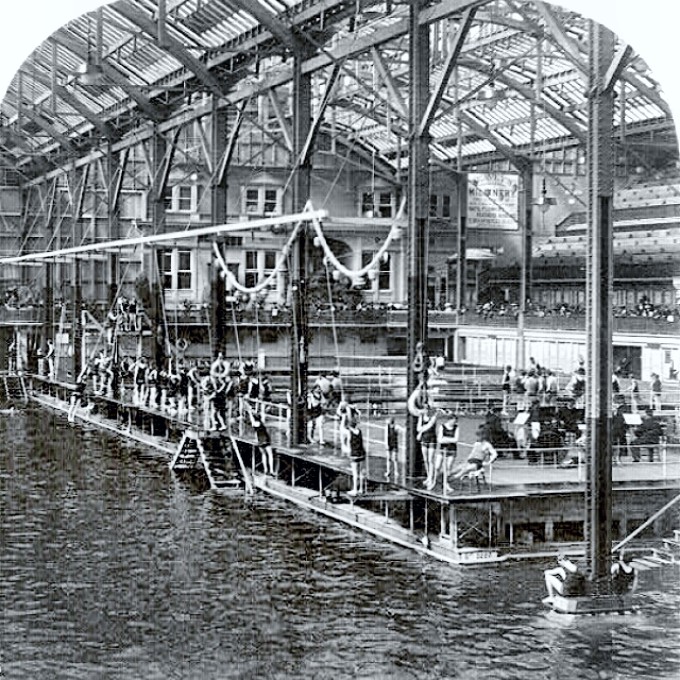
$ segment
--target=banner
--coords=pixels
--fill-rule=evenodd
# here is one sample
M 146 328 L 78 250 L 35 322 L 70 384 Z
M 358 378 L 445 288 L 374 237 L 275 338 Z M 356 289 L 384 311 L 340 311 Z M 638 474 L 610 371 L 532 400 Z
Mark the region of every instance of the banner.
M 488 173 L 468 173 L 468 227 L 472 229 L 503 230 L 517 230 L 519 226 L 518 218 L 519 212 L 519 176 L 514 174 Z

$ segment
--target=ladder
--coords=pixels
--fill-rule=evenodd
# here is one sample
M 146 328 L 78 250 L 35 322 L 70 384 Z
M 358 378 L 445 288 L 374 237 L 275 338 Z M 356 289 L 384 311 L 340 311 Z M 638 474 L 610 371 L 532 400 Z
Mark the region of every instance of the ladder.
M 185 470 L 190 470 L 194 468 L 199 461 L 201 453 L 194 433 L 187 430 L 183 434 L 175 453 L 169 465 L 170 469 L 174 471 Z
M 231 461 L 225 454 L 223 447 L 223 440 L 218 437 L 211 437 L 203 440 L 198 438 L 196 442 L 200 455 L 199 457 L 212 490 L 219 491 L 233 490 L 237 491 L 243 489 L 243 483 Z

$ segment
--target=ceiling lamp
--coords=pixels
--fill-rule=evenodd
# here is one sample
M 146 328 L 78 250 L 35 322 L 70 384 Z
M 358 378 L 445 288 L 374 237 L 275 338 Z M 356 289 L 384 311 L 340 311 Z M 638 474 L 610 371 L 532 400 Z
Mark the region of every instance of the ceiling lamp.
M 97 86 L 102 84 L 104 73 L 101 65 L 93 62 L 88 56 L 88 60 L 77 69 L 77 74 L 79 83 L 84 86 Z
M 543 179 L 541 193 L 537 199 L 533 204 L 541 209 L 544 213 L 557 204 L 556 198 L 552 196 L 548 196 L 547 192 L 546 183 L 545 179 Z
M 96 86 L 101 84 L 104 76 L 103 70 L 101 65 L 103 32 L 103 18 L 102 9 L 97 10 L 94 46 L 91 43 L 91 30 L 90 19 L 88 15 L 87 38 L 87 54 L 85 62 L 77 69 L 76 74 L 81 85 L 86 86 Z

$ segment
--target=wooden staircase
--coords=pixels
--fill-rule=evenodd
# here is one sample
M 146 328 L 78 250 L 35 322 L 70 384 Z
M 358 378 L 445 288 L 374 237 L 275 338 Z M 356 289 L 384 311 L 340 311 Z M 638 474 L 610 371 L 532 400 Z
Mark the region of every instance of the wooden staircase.
M 20 401 L 27 403 L 28 401 L 28 396 L 23 375 L 4 374 L 2 377 L 3 383 L 3 397 L 10 403 L 16 403 Z
M 212 490 L 221 491 L 238 491 L 243 489 L 243 481 L 239 475 L 238 470 L 233 463 L 231 453 L 231 447 L 224 438 L 216 436 L 201 437 L 195 430 L 187 430 L 183 434 L 176 451 L 170 463 L 170 469 L 177 472 L 199 470 L 204 472 Z
M 640 555 L 637 555 L 630 560 L 630 563 L 637 571 L 642 572 L 667 565 L 680 564 L 680 530 L 674 530 L 674 537 L 662 538 L 662 546 L 657 548 L 651 548 L 651 552 Z
M 200 459 L 212 490 L 223 491 L 238 491 L 244 488 L 243 481 L 233 463 L 231 446 L 221 437 L 208 437 L 203 439 L 197 439 L 197 445 L 200 452 Z

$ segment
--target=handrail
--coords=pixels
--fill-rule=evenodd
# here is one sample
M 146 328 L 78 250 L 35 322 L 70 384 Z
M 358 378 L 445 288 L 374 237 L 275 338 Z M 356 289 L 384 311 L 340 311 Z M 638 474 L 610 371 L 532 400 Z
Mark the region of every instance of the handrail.
M 622 548 L 622 547 L 639 534 L 658 518 L 679 501 L 680 501 L 680 494 L 679 494 L 654 514 L 635 530 L 620 542 L 612 548 L 612 553 L 614 553 Z

